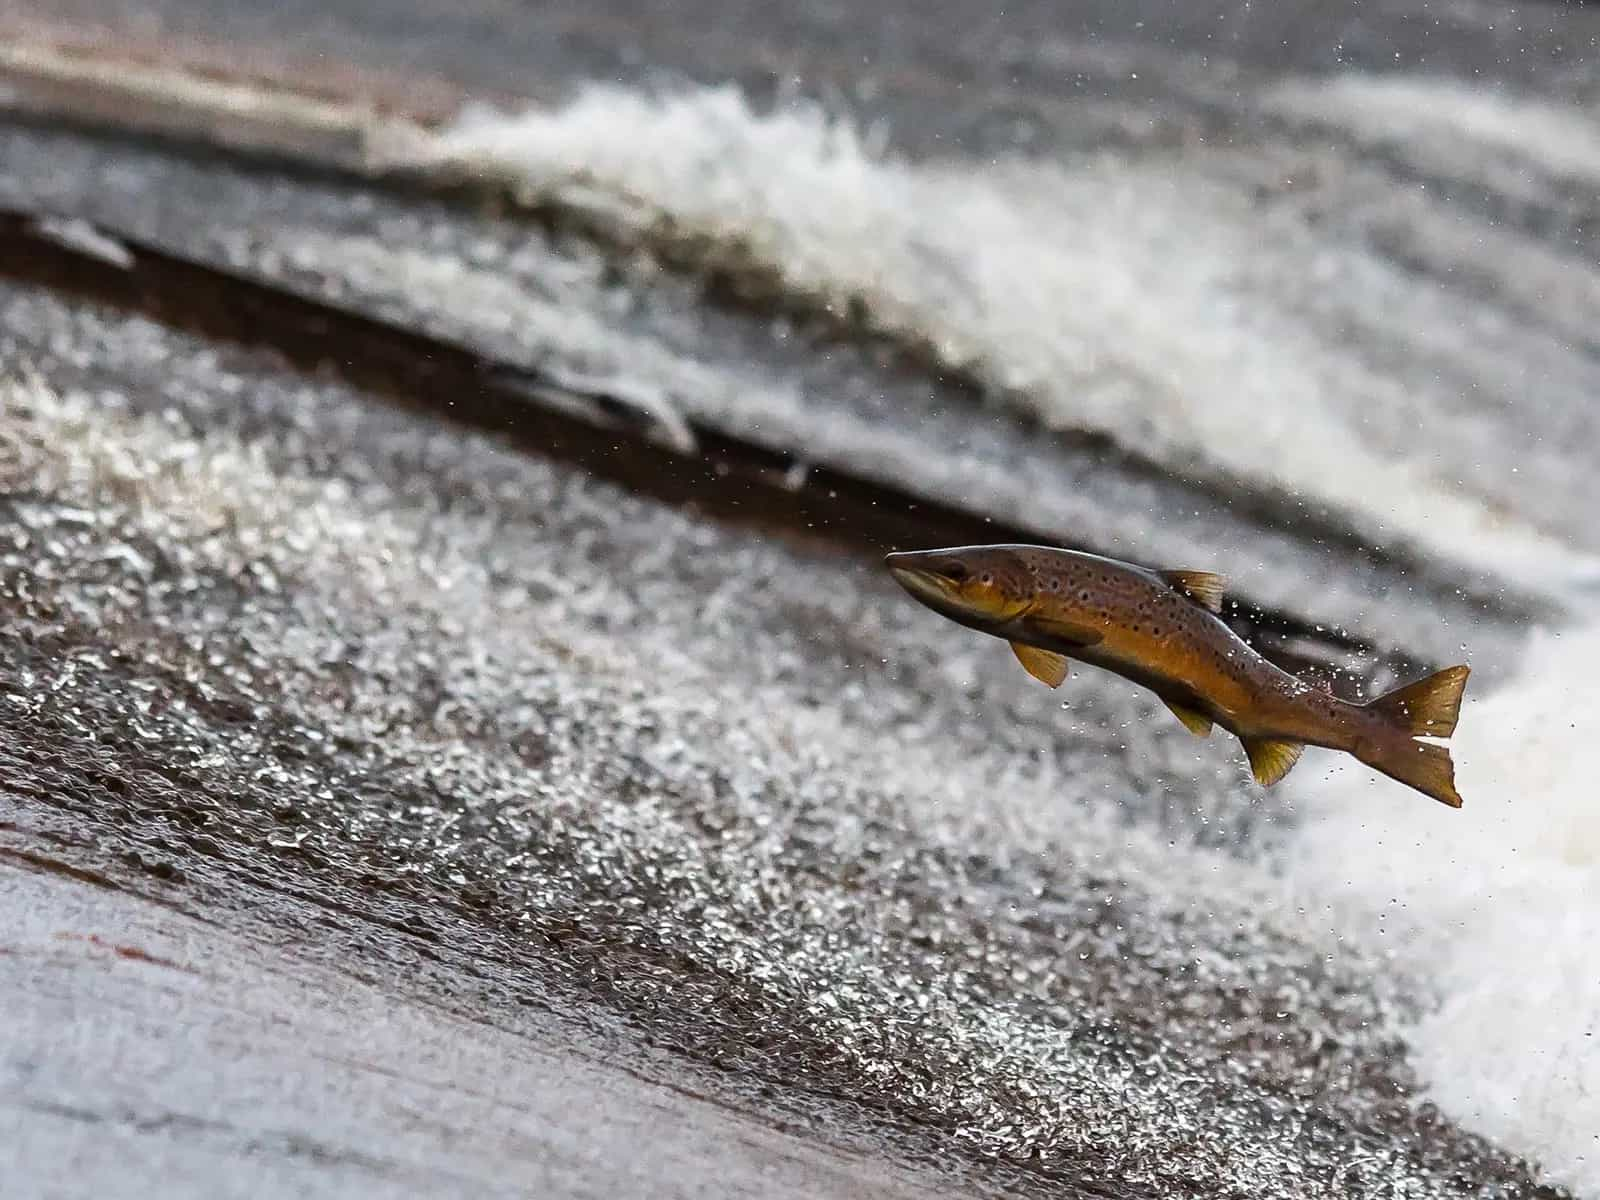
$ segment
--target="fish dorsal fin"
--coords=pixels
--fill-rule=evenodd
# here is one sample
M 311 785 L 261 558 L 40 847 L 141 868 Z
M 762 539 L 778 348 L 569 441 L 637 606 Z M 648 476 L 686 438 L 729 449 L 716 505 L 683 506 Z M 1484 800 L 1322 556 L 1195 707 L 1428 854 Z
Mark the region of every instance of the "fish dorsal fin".
M 1069 672 L 1069 660 L 1063 655 L 1019 642 L 1010 642 L 1011 647 L 1016 657 L 1028 673 L 1051 688 L 1057 688 L 1067 679 Z
M 1214 573 L 1192 570 L 1170 570 L 1160 572 L 1161 578 L 1175 589 L 1211 612 L 1220 614 L 1226 583 L 1225 577 Z
M 1280 781 L 1297 763 L 1305 748 L 1303 744 L 1286 741 L 1267 739 L 1241 739 L 1250 762 L 1254 777 L 1261 785 L 1270 787 Z
M 1171 711 L 1191 732 L 1200 737 L 1208 737 L 1213 727 L 1212 720 L 1199 711 L 1169 700 L 1162 700 Z

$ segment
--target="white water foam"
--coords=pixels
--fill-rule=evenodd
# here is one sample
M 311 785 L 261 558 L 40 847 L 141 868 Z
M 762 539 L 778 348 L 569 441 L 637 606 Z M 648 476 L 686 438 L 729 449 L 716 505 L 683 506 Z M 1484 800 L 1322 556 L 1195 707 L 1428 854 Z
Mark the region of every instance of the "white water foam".
M 1303 297 L 1359 279 L 1396 330 L 1445 331 L 1452 312 L 1440 296 L 1373 255 L 1334 245 L 1175 157 L 1152 163 L 908 163 L 882 156 L 852 127 L 805 106 L 760 115 L 733 89 L 694 91 L 666 98 L 594 87 L 561 111 L 470 115 L 443 137 L 443 158 L 512 181 L 531 198 L 585 211 L 630 238 L 696 240 L 778 275 L 788 290 L 838 307 L 863 306 L 871 321 L 1022 397 L 1048 425 L 1099 430 L 1173 469 L 1334 507 L 1375 544 L 1415 543 L 1436 554 L 1510 574 L 1571 577 L 1572 548 L 1542 532 L 1535 490 L 1513 505 L 1477 489 L 1506 426 L 1486 424 L 1482 457 L 1419 450 L 1460 419 L 1453 397 L 1387 371 L 1305 314 L 1319 310 Z M 1582 755 L 1585 731 L 1600 728 L 1600 703 L 1587 686 L 1600 664 L 1600 633 L 1542 639 L 1527 657 L 1525 683 L 1468 703 L 1455 749 L 1467 809 L 1455 814 L 1421 800 L 1351 761 L 1327 757 L 1333 773 L 1319 781 L 1308 760 L 1288 785 L 1320 814 L 1294 844 L 1296 886 L 1337 907 L 1344 928 L 1386 931 L 1406 969 L 1436 981 L 1440 1003 L 1408 1030 L 1412 1062 L 1449 1116 L 1540 1163 L 1553 1179 L 1600 1197 L 1600 955 L 1600 807 Z M 1471 118 L 1476 142 L 1496 140 L 1482 111 Z M 1568 175 L 1592 157 L 1588 144 L 1570 144 L 1579 161 L 1559 164 Z
M 442 139 L 441 157 L 460 167 L 507 178 L 528 196 L 596 214 L 629 237 L 695 239 L 780 277 L 786 289 L 840 309 L 854 304 L 877 326 L 928 346 L 940 359 L 1016 396 L 1050 426 L 1097 430 L 1177 471 L 1337 510 L 1373 544 L 1413 543 L 1480 568 L 1519 571 L 1528 583 L 1561 575 L 1571 549 L 1540 531 L 1540 508 L 1473 494 L 1492 444 L 1448 455 L 1427 431 L 1463 427 L 1450 413 L 1455 398 L 1382 371 L 1335 330 L 1296 314 L 1285 293 L 1339 285 L 1346 248 L 1335 248 L 1302 223 L 1263 209 L 1179 157 L 1145 165 L 1100 161 L 1069 166 L 1030 161 L 910 163 L 882 156 L 853 126 L 806 105 L 759 114 L 731 87 L 655 97 L 612 87 L 593 87 L 562 109 L 506 116 L 480 111 L 467 114 Z M 1385 308 L 1397 322 L 1422 318 L 1395 306 L 1420 286 L 1375 256 L 1363 260 L 1363 274 L 1386 274 Z
M 1600 122 L 1568 101 L 1554 103 L 1440 79 L 1349 74 L 1311 82 L 1292 82 L 1277 89 L 1268 102 L 1282 113 L 1339 125 L 1359 137 L 1394 147 L 1406 154 L 1429 148 L 1455 156 L 1472 154 L 1476 168 L 1511 190 L 1522 190 L 1517 177 L 1525 165 L 1561 177 L 1592 184 L 1600 180 Z
M 1600 1196 L 1600 785 L 1589 753 L 1600 730 L 1600 625 L 1575 633 L 1538 635 L 1529 649 L 1520 681 L 1481 699 L 1469 695 L 1452 745 L 1464 807 L 1457 813 L 1429 803 L 1348 760 L 1328 757 L 1329 771 L 1319 778 L 1308 761 L 1286 786 L 1314 816 L 1292 851 L 1297 883 L 1334 902 L 1343 922 L 1383 928 L 1400 959 L 1420 967 L 1438 985 L 1439 1005 L 1407 1032 L 1413 1063 L 1427 1082 L 1430 1097 L 1446 1115 L 1541 1164 L 1551 1179 L 1588 1196 Z

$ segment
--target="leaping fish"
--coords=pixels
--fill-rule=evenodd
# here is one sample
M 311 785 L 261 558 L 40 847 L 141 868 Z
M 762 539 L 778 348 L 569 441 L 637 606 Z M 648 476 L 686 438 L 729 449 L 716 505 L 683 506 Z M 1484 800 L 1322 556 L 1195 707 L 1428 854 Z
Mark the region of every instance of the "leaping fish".
M 1455 665 L 1363 704 L 1347 702 L 1276 667 L 1248 646 L 1220 617 L 1224 578 L 1202 570 L 1155 571 L 1105 557 L 1043 546 L 991 545 L 888 554 L 886 564 L 898 582 L 919 601 L 955 622 L 1006 640 L 1025 670 L 1053 689 L 1066 681 L 1070 658 L 1108 670 L 1153 691 L 1188 729 L 1204 738 L 1217 724 L 1240 738 L 1255 778 L 1265 787 L 1277 783 L 1293 768 L 1307 744 L 1344 751 L 1386 775 L 1452 807 L 1461 807 L 1448 748 L 1419 738 L 1449 738 L 1455 728 L 1469 667 Z

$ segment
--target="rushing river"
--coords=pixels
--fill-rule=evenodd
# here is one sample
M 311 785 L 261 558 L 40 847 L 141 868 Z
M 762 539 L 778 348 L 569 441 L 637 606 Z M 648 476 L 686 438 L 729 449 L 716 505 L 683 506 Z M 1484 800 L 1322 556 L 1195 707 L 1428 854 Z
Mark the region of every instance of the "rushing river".
M 852 17 L 823 56 L 811 8 L 796 41 L 816 54 L 758 86 L 690 56 L 667 83 L 645 70 L 680 42 L 642 25 L 633 68 L 605 80 L 583 53 L 512 102 L 515 44 L 436 65 L 497 91 L 388 164 L 512 190 L 537 221 L 371 184 L 27 125 L 0 126 L 0 203 L 78 214 L 197 258 L 522 363 L 609 385 L 667 412 L 898 488 L 1144 561 L 1224 572 L 1248 598 L 1434 664 L 1474 665 L 1455 751 L 1465 808 L 1452 813 L 1344 758 L 1315 750 L 1271 793 L 1247 782 L 1231 739 L 1194 740 L 1149 696 L 1088 669 L 1047 693 L 1003 649 L 908 604 L 874 563 L 662 505 L 262 354 L 19 282 L 0 281 L 4 611 L 17 643 L 0 706 L 13 782 L 78 772 L 77 812 L 167 853 L 200 826 L 241 878 L 310 880 L 359 907 L 376 877 L 405 881 L 393 905 L 440 906 L 505 945 L 499 977 L 567 989 L 780 1114 L 826 1097 L 935 1138 L 963 1161 L 1124 1194 L 1304 1195 L 1343 1188 L 1421 1197 L 1544 1181 L 1600 1197 L 1600 808 L 1583 756 L 1600 725 L 1593 680 L 1600 667 L 1600 350 L 1595 226 L 1600 130 L 1579 54 L 1528 32 L 1546 75 L 1485 32 L 1499 6 L 1470 4 L 1427 39 L 1393 12 L 1274 37 L 1247 22 L 1220 48 L 1189 19 L 1168 43 L 1013 14 L 962 40 L 953 4 L 889 51 L 854 52 Z M 465 56 L 483 35 L 445 23 L 429 36 Z M 334 5 L 330 44 L 356 38 L 362 18 Z M 1357 47 L 1330 62 L 1307 47 L 1322 36 Z

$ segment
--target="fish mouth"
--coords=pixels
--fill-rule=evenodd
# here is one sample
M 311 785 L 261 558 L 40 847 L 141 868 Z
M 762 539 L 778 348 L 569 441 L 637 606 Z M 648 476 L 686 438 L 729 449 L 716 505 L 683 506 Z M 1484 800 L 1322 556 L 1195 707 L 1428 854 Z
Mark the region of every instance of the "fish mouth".
M 908 593 L 927 607 L 943 616 L 970 627 L 985 630 L 1004 624 L 1015 614 L 988 611 L 962 595 L 959 582 L 951 579 L 938 570 L 926 565 L 927 557 L 916 552 L 901 552 L 887 555 L 885 562 L 892 576 Z
M 912 556 L 904 551 L 886 556 L 885 563 L 894 579 L 914 597 L 926 603 L 939 602 L 936 607 L 944 607 L 954 599 L 951 584 L 939 574 L 910 560 Z

